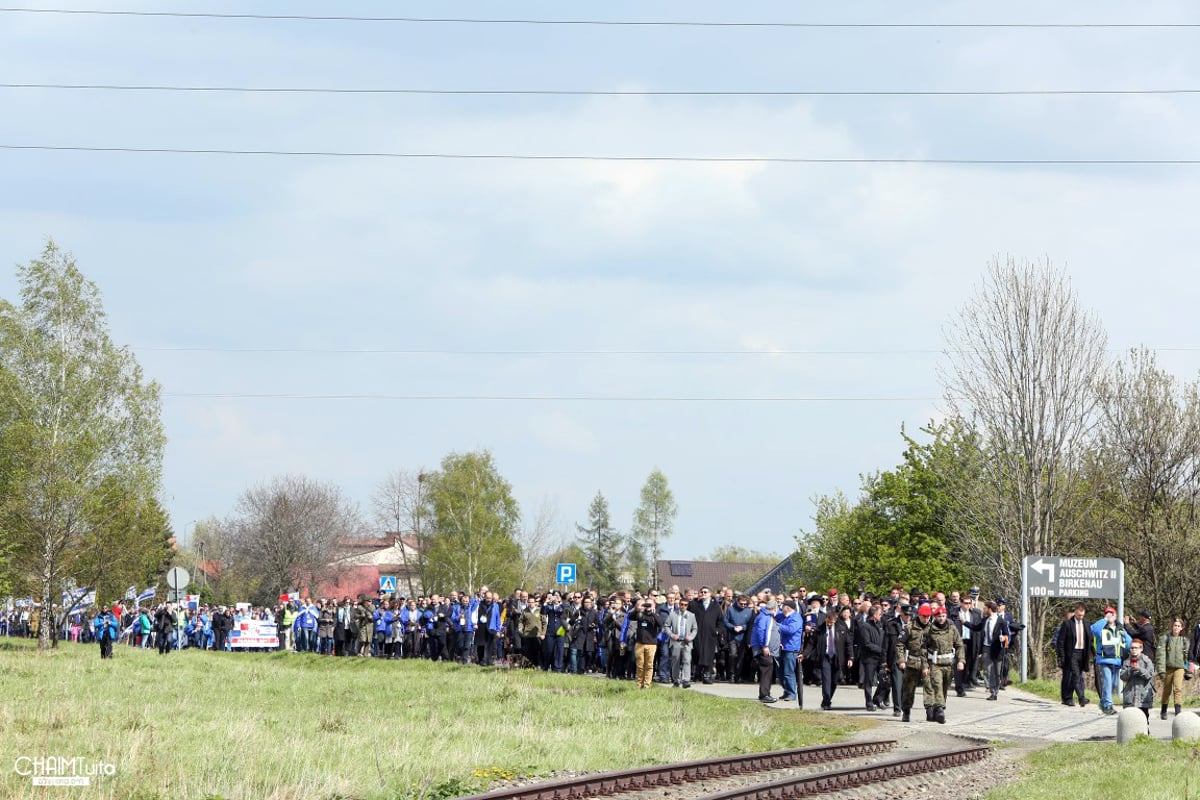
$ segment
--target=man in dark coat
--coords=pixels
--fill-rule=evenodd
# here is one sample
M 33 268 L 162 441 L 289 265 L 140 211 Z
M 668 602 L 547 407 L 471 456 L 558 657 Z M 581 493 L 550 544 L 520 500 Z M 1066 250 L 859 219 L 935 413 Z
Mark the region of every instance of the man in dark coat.
M 841 665 L 848 662 L 852 663 L 853 653 L 849 627 L 838 622 L 838 611 L 832 607 L 826 613 L 825 622 L 817 627 L 813 636 L 813 645 L 814 657 L 818 660 L 822 689 L 822 698 L 821 709 L 826 710 L 832 709 L 832 699 L 841 675 Z
M 1078 704 L 1082 707 L 1088 703 L 1085 692 L 1084 678 L 1095 656 L 1095 647 L 1094 638 L 1091 634 L 1090 623 L 1083 621 L 1086 610 L 1084 604 L 1080 603 L 1074 608 L 1074 613 L 1060 624 L 1056 639 L 1059 663 L 1062 673 L 1060 692 L 1062 705 L 1075 706 L 1076 702 L 1074 695 L 1078 697 Z
M 716 599 L 712 597 L 710 588 L 705 586 L 700 588 L 700 595 L 689 603 L 687 610 L 693 613 L 697 620 L 698 631 L 694 646 L 693 661 L 698 667 L 701 679 L 706 684 L 712 684 L 716 649 L 718 645 L 720 628 L 723 624 L 723 611 Z

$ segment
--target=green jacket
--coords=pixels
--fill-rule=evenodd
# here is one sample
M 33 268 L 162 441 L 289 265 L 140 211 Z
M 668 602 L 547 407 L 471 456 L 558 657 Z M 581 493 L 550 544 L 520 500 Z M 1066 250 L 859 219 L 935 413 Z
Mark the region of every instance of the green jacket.
M 1156 651 L 1156 670 L 1159 675 L 1164 674 L 1167 669 L 1185 668 L 1187 664 L 1187 658 L 1189 642 L 1185 636 L 1172 636 L 1168 634 L 1158 640 Z
M 895 652 L 897 664 L 904 663 L 906 669 L 922 670 L 926 665 L 927 659 L 923 644 L 926 635 L 932 625 L 928 623 L 921 623 L 915 615 L 902 629 L 900 635 L 896 638 Z
M 930 666 L 953 667 L 959 662 L 965 661 L 963 642 L 960 634 L 954 625 L 948 622 L 944 626 L 939 628 L 936 624 L 931 624 L 925 635 L 924 649 L 928 651 Z

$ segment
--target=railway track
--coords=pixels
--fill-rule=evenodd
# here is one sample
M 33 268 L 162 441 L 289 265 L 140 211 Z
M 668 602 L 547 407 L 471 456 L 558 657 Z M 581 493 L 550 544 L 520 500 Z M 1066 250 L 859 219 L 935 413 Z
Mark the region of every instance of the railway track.
M 577 778 L 500 789 L 461 800 L 580 800 L 632 792 L 733 778 L 796 768 L 806 768 L 885 753 L 896 746 L 896 740 L 882 740 L 809 747 L 655 766 L 587 775 Z M 760 783 L 750 783 L 697 797 L 697 800 L 778 800 L 816 795 L 961 766 L 981 760 L 991 752 L 988 746 L 973 746 L 916 755 L 853 767 L 788 776 Z

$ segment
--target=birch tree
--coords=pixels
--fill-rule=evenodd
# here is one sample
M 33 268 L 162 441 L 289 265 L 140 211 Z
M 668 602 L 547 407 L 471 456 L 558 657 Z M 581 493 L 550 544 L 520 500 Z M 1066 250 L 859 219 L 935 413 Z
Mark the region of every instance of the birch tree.
M 427 542 L 428 585 L 424 591 L 474 590 L 483 585 L 513 587 L 521 574 L 520 548 L 517 543 L 520 523 L 520 511 L 509 484 L 498 472 L 490 452 L 484 450 L 463 454 L 451 453 L 443 459 L 440 470 L 426 477 L 432 514 L 432 530 Z
M 1094 381 L 1104 372 L 1106 337 L 1095 316 L 1081 308 L 1065 273 L 1046 263 L 1019 262 L 1011 258 L 991 262 L 983 286 L 946 328 L 946 366 L 940 371 L 948 409 L 955 423 L 978 434 L 981 448 L 973 463 L 947 474 L 960 544 L 969 562 L 986 571 L 996 590 L 1013 597 L 1019 594 L 1021 561 L 1025 555 L 1071 555 L 1085 538 L 1086 493 L 1081 490 L 1081 467 L 1097 421 Z M 1035 674 L 1040 677 L 1049 603 L 1041 598 L 1030 603 L 1031 654 Z
M 40 257 L 18 268 L 20 303 L 0 302 L 0 407 L 3 411 L 0 447 L 3 452 L 4 494 L 0 508 L 16 575 L 42 597 L 43 613 L 38 638 L 39 651 L 57 643 L 52 605 L 67 580 L 76 578 L 72 571 L 86 539 L 110 523 L 110 509 L 123 509 L 122 499 L 150 500 L 158 491 L 164 442 L 158 384 L 147 381 L 130 351 L 111 342 L 98 288 L 79 271 L 73 258 L 49 241 Z

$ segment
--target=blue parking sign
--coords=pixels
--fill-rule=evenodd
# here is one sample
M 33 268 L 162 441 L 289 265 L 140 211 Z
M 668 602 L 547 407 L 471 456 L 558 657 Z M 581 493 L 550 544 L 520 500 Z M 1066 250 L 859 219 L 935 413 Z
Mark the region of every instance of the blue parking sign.
M 575 563 L 557 563 L 557 583 L 562 584 L 575 584 L 577 572 Z

